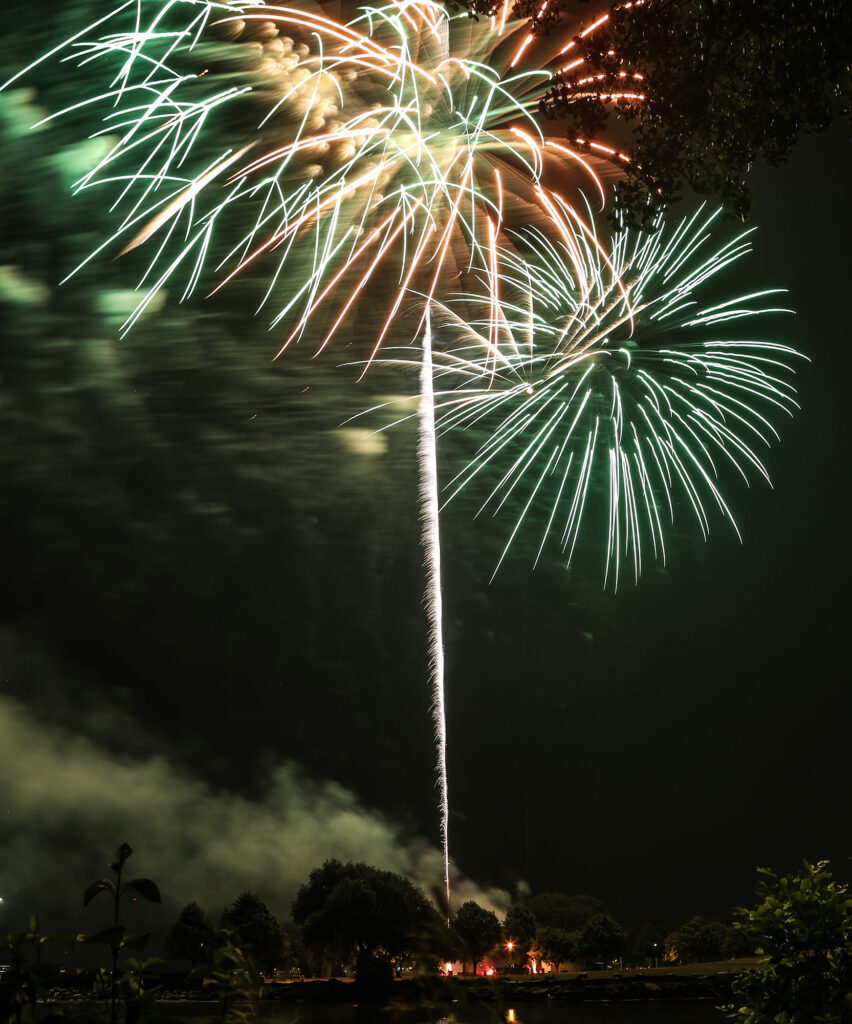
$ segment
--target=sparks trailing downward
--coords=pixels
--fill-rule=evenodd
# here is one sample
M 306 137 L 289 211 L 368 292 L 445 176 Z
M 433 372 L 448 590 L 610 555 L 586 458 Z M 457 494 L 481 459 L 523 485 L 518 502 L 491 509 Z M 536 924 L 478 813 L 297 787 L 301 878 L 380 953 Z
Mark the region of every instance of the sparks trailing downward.
M 575 557 L 581 534 L 605 542 L 604 577 L 615 585 L 626 566 L 637 580 L 647 555 L 665 562 L 667 526 L 690 517 L 706 538 L 714 508 L 738 530 L 724 493 L 729 477 L 769 476 L 761 454 L 779 436 L 772 420 L 797 408 L 791 378 L 795 349 L 751 334 L 756 319 L 782 311 L 770 302 L 777 290 L 761 291 L 702 306 L 697 295 L 726 268 L 751 250 L 745 233 L 716 249 L 710 239 L 711 217 L 699 213 L 671 229 L 661 224 L 654 235 L 616 234 L 608 261 L 584 233 L 565 220 L 563 241 L 554 242 L 534 230 L 500 253 L 502 301 L 496 312 L 484 299 L 472 316 L 469 295 L 443 305 L 434 315 L 433 329 L 442 346 L 435 354 L 439 435 L 462 430 L 481 441 L 477 452 L 448 485 L 448 500 L 478 482 L 486 488 L 480 511 L 509 514 L 512 523 L 497 569 L 521 530 L 536 531 L 536 564 L 549 543 L 557 543 L 567 563 Z M 579 285 L 573 269 L 581 253 L 589 286 Z
M 461 277 L 481 288 L 495 325 L 487 340 L 489 358 L 497 365 L 501 300 L 498 251 L 512 227 L 535 223 L 554 235 L 569 221 L 585 239 L 594 237 L 569 198 L 557 189 L 594 179 L 603 203 L 604 189 L 587 157 L 544 132 L 536 117 L 539 97 L 557 77 L 565 83 L 570 42 L 544 41 L 508 19 L 508 3 L 499 17 L 479 22 L 450 14 L 434 0 L 392 0 L 379 6 L 308 0 L 289 5 L 249 0 L 129 0 L 49 53 L 85 69 L 105 66 L 112 78 L 106 91 L 50 116 L 86 111 L 101 119 L 95 132 L 106 141 L 104 156 L 77 183 L 77 191 L 99 188 L 109 196 L 118 226 L 85 262 L 110 252 L 149 254 L 141 279 L 142 299 L 123 327 L 128 331 L 162 289 L 179 286 L 184 297 L 221 288 L 242 275 L 262 287 L 256 305 L 272 307 L 271 324 L 282 331 L 279 352 L 304 336 L 321 352 L 344 324 L 348 342 L 360 341 L 373 358 L 391 330 L 411 340 L 422 334 L 425 344 L 420 452 L 434 703 L 445 874 L 449 898 L 448 817 L 435 435 L 428 316 L 431 302 L 446 297 Z M 425 297 L 420 319 L 403 325 L 414 291 Z M 574 275 L 587 291 L 585 262 L 571 250 Z
M 235 0 L 130 0 L 70 42 L 66 60 L 107 66 L 113 78 L 109 90 L 55 114 L 86 107 L 103 118 L 98 132 L 112 143 L 106 154 L 77 184 L 79 190 L 98 188 L 110 191 L 119 226 L 96 252 L 145 248 L 150 255 L 143 282 L 147 291 L 124 327 L 129 328 L 161 288 L 179 284 L 185 297 L 197 290 L 216 290 L 251 269 L 252 280 L 265 282 L 258 305 L 270 305 L 272 324 L 282 329 L 280 350 L 305 335 L 321 351 L 345 323 L 350 337 L 354 303 L 369 292 L 369 313 L 360 312 L 361 332 L 375 353 L 393 327 L 399 328 L 410 288 L 439 298 L 458 274 L 475 274 L 492 289 L 496 247 L 509 226 L 578 216 L 572 201 L 550 186 L 554 181 L 579 183 L 595 176 L 588 156 L 545 134 L 535 116 L 539 96 L 564 68 L 567 46 L 535 39 L 505 16 L 476 22 L 463 15 L 451 17 L 435 0 L 394 0 L 381 6 L 348 7 L 319 0 L 302 0 L 293 6 Z M 408 326 L 408 338 L 418 337 L 423 321 Z
M 433 720 L 436 745 L 440 820 L 447 913 L 450 905 L 449 842 L 449 814 L 444 664 L 441 560 L 439 526 L 439 496 L 433 379 L 431 321 L 427 305 L 422 345 L 423 351 L 420 372 L 420 396 L 418 453 L 420 473 L 421 526 L 426 576 L 425 602 L 429 626 L 429 651 Z
M 303 337 L 321 352 L 344 326 L 348 342 L 360 342 L 368 365 L 390 334 L 406 342 L 422 336 L 419 458 L 444 871 L 449 898 L 448 818 L 436 432 L 485 433 L 478 451 L 449 486 L 450 497 L 488 478 L 484 507 L 514 514 L 504 557 L 521 529 L 539 529 L 538 558 L 553 539 L 569 563 L 588 524 L 604 523 L 606 579 L 616 580 L 627 563 L 638 579 L 646 550 L 664 560 L 666 526 L 686 509 L 706 536 L 713 506 L 734 522 L 722 492 L 725 473 L 768 476 L 760 453 L 777 434 L 771 416 L 795 408 L 789 379 L 792 348 L 732 332 L 742 319 L 766 313 L 762 292 L 699 309 L 693 295 L 749 247 L 742 237 L 715 251 L 708 251 L 709 217 L 649 236 L 617 235 L 609 255 L 588 218 L 561 189 L 592 179 L 605 200 L 592 153 L 624 166 L 630 156 L 595 140 L 575 140 L 580 151 L 545 133 L 536 116 L 540 95 L 555 84 L 569 99 L 643 100 L 641 69 L 589 76 L 579 44 L 609 17 L 547 37 L 508 21 L 508 2 L 497 17 L 480 21 L 451 15 L 435 0 L 393 0 L 376 7 L 326 0 L 300 0 L 292 6 L 249 0 L 125 0 L 106 16 L 50 52 L 85 68 L 93 63 L 110 68 L 110 87 L 51 116 L 82 110 L 99 112 L 106 153 L 75 187 L 107 190 L 118 226 L 86 262 L 108 251 L 147 253 L 140 303 L 123 326 L 128 330 L 162 288 L 180 285 L 184 298 L 247 277 L 281 333 L 279 351 Z M 432 377 L 448 383 L 436 399 Z

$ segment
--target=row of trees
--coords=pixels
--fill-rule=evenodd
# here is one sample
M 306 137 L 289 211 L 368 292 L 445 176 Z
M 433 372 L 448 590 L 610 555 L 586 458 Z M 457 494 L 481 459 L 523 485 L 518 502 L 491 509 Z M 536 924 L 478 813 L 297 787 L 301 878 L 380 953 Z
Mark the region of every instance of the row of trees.
M 685 963 L 703 962 L 752 956 L 755 950 L 754 942 L 750 939 L 747 933 L 733 923 L 727 924 L 697 914 L 665 937 L 663 945 L 666 961 Z
M 343 864 L 332 859 L 313 872 L 293 903 L 293 916 L 308 947 L 327 956 L 355 956 L 359 976 L 389 977 L 393 966 L 420 960 L 429 970 L 440 957 L 467 958 L 474 967 L 499 946 L 512 962 L 512 951 L 550 961 L 556 971 L 567 960 L 609 960 L 626 951 L 627 937 L 602 903 L 592 897 L 551 893 L 539 894 L 511 907 L 501 925 L 495 913 L 467 900 L 447 925 L 420 889 L 398 875 L 362 864 Z M 852 1020 L 852 903 L 846 886 L 835 882 L 826 861 L 813 865 L 805 862 L 799 872 L 783 877 L 764 870 L 756 907 L 736 910 L 731 926 L 696 916 L 661 940 L 658 926 L 646 926 L 633 937 L 633 953 L 650 960 L 649 950 L 665 947 L 667 956 L 687 961 L 757 954 L 763 958 L 760 969 L 741 971 L 734 980 L 735 1001 L 728 1014 L 740 1024 L 811 1024 L 818 1020 L 831 1024 Z
M 510 908 L 503 923 L 494 912 L 469 899 L 460 906 L 449 922 L 441 917 L 422 891 L 398 875 L 361 864 L 344 864 L 332 859 L 311 873 L 308 882 L 300 888 L 293 906 L 293 921 L 300 927 L 305 944 L 327 963 L 354 960 L 361 970 L 369 960 L 383 959 L 397 968 L 419 960 L 433 965 L 435 961 L 460 961 L 475 973 L 486 956 L 499 954 L 500 962 L 522 967 L 529 957 L 551 963 L 555 969 L 567 961 L 608 961 L 622 952 L 626 935 L 601 902 L 591 897 L 551 893 L 540 894 Z
M 188 962 L 194 968 L 211 961 L 224 934 L 248 955 L 261 973 L 269 977 L 278 969 L 295 965 L 299 959 L 299 948 L 294 949 L 293 940 L 260 897 L 247 891 L 239 895 L 232 905 L 221 912 L 218 929 L 197 903 L 193 902 L 184 907 L 166 934 L 163 943 L 163 950 L 171 960 Z
M 602 902 L 592 897 L 543 892 L 511 907 L 501 923 L 496 914 L 471 900 L 461 906 L 448 924 L 421 890 L 398 874 L 366 865 L 330 860 L 312 872 L 291 906 L 294 929 L 287 930 L 258 895 L 246 891 L 219 915 L 218 925 L 195 903 L 186 904 L 164 937 L 163 951 L 170 960 L 185 963 L 194 969 L 214 963 L 219 952 L 230 943 L 251 961 L 254 973 L 270 977 L 277 972 L 293 970 L 327 974 L 354 966 L 359 977 L 385 975 L 419 963 L 431 970 L 437 961 L 460 961 L 474 971 L 488 955 L 514 968 L 523 968 L 529 958 L 558 970 L 567 962 L 593 963 L 610 961 L 626 952 L 628 938 Z M 96 880 L 84 893 L 86 905 L 105 892 L 111 900 L 111 919 L 107 927 L 92 935 L 79 935 L 78 941 L 108 947 L 110 964 L 104 975 L 112 1017 L 119 999 L 119 959 L 144 950 L 149 935 L 129 933 L 119 919 L 119 904 L 128 897 L 159 902 L 159 891 L 151 879 L 122 877 L 132 849 L 123 843 L 110 865 L 114 877 Z M 73 946 L 74 936 L 42 936 L 35 918 L 29 933 L 10 938 L 9 949 L 34 945 L 37 966 L 44 943 L 57 940 Z M 723 927 L 712 923 L 701 929 L 697 918 L 675 936 L 688 957 L 702 954 L 695 935 Z M 134 975 L 162 962 L 158 957 L 132 963 Z
M 510 908 L 504 922 L 507 949 L 520 955 L 512 958 L 511 962 L 522 964 L 528 954 L 539 964 L 546 962 L 557 972 L 565 962 L 578 962 L 588 964 L 610 961 L 624 952 L 626 941 L 625 933 L 601 901 L 586 895 L 570 896 L 563 893 L 553 892 L 538 894 Z
M 169 958 L 191 964 L 190 978 L 214 988 L 221 1001 L 223 1020 L 240 1020 L 252 1008 L 263 987 L 261 977 L 297 965 L 328 974 L 342 966 L 355 966 L 356 980 L 375 991 L 383 990 L 403 968 L 419 966 L 428 977 L 442 960 L 464 960 L 474 969 L 489 954 L 515 967 L 529 958 L 549 962 L 555 971 L 568 961 L 592 964 L 629 953 L 628 938 L 600 900 L 551 892 L 537 895 L 511 906 L 502 924 L 495 913 L 469 900 L 447 922 L 422 890 L 398 874 L 363 864 L 329 860 L 312 872 L 292 903 L 292 916 L 299 933 L 290 935 L 258 896 L 245 891 L 220 916 L 218 929 L 195 902 L 185 906 L 162 943 Z M 632 949 L 649 962 L 649 951 L 665 948 L 668 959 L 704 960 L 755 953 L 764 958 L 760 971 L 742 971 L 733 983 L 738 1002 L 729 1009 L 739 1024 L 762 1024 L 783 1019 L 787 1024 L 837 1023 L 852 1018 L 852 901 L 822 861 L 783 878 L 765 870 L 756 908 L 737 910 L 731 927 L 696 916 L 662 940 L 659 926 L 646 926 L 633 936 Z M 93 992 L 102 998 L 101 1018 L 116 1024 L 123 1007 L 127 1024 L 134 1024 L 152 1002 L 151 979 L 165 962 L 159 957 L 140 958 L 150 934 L 130 933 L 120 918 L 127 899 L 160 903 L 159 889 L 151 879 L 124 876 L 132 848 L 122 843 L 110 864 L 112 875 L 93 882 L 84 892 L 84 906 L 105 893 L 111 906 L 108 926 L 93 935 L 44 934 L 35 915 L 28 932 L 11 934 L 0 944 L 10 962 L 0 981 L 0 1021 L 20 1017 L 28 1005 L 35 1021 L 39 992 L 56 974 L 42 958 L 48 943 L 99 945 L 108 950 L 108 965 L 93 976 Z
M 258 897 L 246 892 L 219 919 L 267 976 L 276 968 L 298 966 L 313 973 L 330 973 L 337 967 L 354 964 L 359 975 L 367 971 L 400 969 L 418 962 L 461 961 L 474 972 L 485 958 L 499 952 L 499 961 L 521 969 L 529 957 L 558 969 L 567 962 L 608 962 L 626 951 L 626 935 L 601 901 L 588 896 L 572 896 L 562 893 L 541 893 L 511 907 L 502 923 L 494 912 L 471 900 L 464 903 L 451 919 L 449 927 L 422 890 L 398 874 L 366 865 L 330 860 L 314 871 L 299 891 L 292 907 L 292 918 L 300 933 L 290 937 Z M 211 954 L 215 931 L 213 923 L 195 903 L 185 907 L 165 938 L 165 950 L 170 956 L 197 964 Z
M 163 950 L 171 960 L 187 963 L 193 968 L 210 963 L 226 938 L 245 953 L 263 976 L 292 969 L 327 974 L 355 963 L 360 974 L 380 960 L 393 970 L 418 961 L 459 960 L 474 971 L 487 956 L 499 954 L 500 963 L 521 970 L 531 958 L 540 970 L 544 962 L 556 971 L 569 962 L 588 966 L 624 956 L 630 964 L 644 965 L 658 959 L 688 962 L 746 955 L 754 951 L 742 930 L 697 916 L 667 936 L 661 926 L 647 925 L 629 937 L 600 900 L 554 892 L 538 894 L 512 906 L 501 923 L 496 914 L 471 900 L 461 906 L 448 925 L 422 891 L 398 874 L 366 865 L 329 860 L 301 887 L 291 909 L 298 933 L 288 932 L 258 895 L 245 891 L 219 916 L 218 927 L 194 901 L 184 907 L 164 937 Z M 111 866 L 116 878 L 95 881 L 84 894 L 86 904 L 102 891 L 111 895 L 113 912 L 109 927 L 92 936 L 79 936 L 80 941 L 104 944 L 111 949 L 112 1003 L 116 1002 L 117 961 L 122 950 L 142 950 L 149 936 L 127 934 L 118 920 L 120 899 L 128 894 L 159 902 L 159 893 L 151 879 L 121 880 L 130 849 L 125 843 L 117 852 Z M 36 944 L 38 955 L 45 940 L 73 943 L 73 936 L 41 936 L 36 923 L 21 941 Z

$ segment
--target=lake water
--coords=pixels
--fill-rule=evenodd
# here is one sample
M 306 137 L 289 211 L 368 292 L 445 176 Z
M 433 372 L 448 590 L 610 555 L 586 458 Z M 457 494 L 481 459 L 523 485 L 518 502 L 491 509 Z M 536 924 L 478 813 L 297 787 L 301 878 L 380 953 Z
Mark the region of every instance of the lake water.
M 424 1009 L 389 1010 L 369 1005 L 306 1003 L 265 1007 L 262 1018 L 277 1024 L 725 1024 L 726 1016 L 710 1001 L 699 1000 L 681 1001 L 665 1001 L 572 1003 L 555 1001 L 548 1003 L 520 1003 L 513 1007 L 500 1008 L 478 1005 L 439 1011 Z

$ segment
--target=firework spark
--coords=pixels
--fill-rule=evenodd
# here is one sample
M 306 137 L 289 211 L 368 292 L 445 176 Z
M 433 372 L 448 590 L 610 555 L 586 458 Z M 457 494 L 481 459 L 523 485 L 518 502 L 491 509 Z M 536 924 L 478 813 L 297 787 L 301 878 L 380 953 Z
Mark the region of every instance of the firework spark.
M 379 7 L 353 7 L 341 19 L 338 4 L 301 0 L 297 6 L 240 0 L 129 0 L 52 51 L 84 69 L 93 63 L 110 68 L 110 88 L 51 116 L 86 108 L 103 117 L 97 134 L 113 141 L 107 154 L 75 187 L 107 189 L 119 226 L 84 262 L 111 250 L 149 252 L 141 301 L 123 326 L 128 331 L 161 290 L 180 284 L 185 299 L 200 289 L 217 290 L 241 275 L 265 284 L 257 306 L 272 305 L 271 326 L 284 330 L 279 352 L 308 335 L 320 353 L 340 330 L 370 345 L 369 363 L 391 331 L 424 339 L 420 455 L 433 691 L 445 873 L 449 897 L 448 813 L 436 460 L 429 312 L 432 302 L 447 297 L 459 279 L 480 289 L 490 318 L 477 355 L 489 363 L 492 379 L 513 363 L 499 351 L 506 336 L 503 272 L 511 229 L 538 223 L 545 237 L 564 239 L 561 254 L 585 301 L 590 292 L 588 248 L 605 260 L 594 233 L 562 191 L 591 175 L 604 202 L 604 190 L 589 157 L 544 132 L 536 117 L 538 98 L 553 81 L 574 82 L 581 96 L 602 88 L 598 82 L 587 88 L 569 52 L 576 43 L 544 40 L 501 15 L 481 22 L 451 16 L 434 0 L 394 0 Z M 424 299 L 420 319 L 404 328 L 406 299 L 416 292 Z M 594 142 L 604 156 L 628 158 Z M 582 38 L 595 30 L 600 20 L 579 32 Z
M 439 525 L 439 496 L 433 379 L 431 319 L 427 305 L 423 338 L 423 352 L 420 373 L 419 443 L 420 489 L 422 536 L 426 574 L 425 600 L 429 625 L 429 655 L 433 702 L 432 707 L 437 757 L 441 838 L 444 857 L 444 879 L 448 914 L 450 902 L 449 849 L 449 810 L 447 756 L 447 739 L 445 697 L 441 559 Z
M 502 17 L 478 22 L 449 14 L 434 0 L 397 0 L 378 7 L 353 7 L 347 20 L 332 15 L 337 6 L 307 0 L 297 6 L 205 0 L 132 0 L 71 41 L 66 60 L 106 66 L 112 76 L 109 89 L 51 116 L 86 107 L 104 118 L 97 133 L 115 140 L 106 156 L 76 186 L 109 190 L 119 226 L 88 259 L 122 244 L 124 252 L 146 245 L 152 250 L 142 282 L 147 291 L 125 325 L 128 330 L 161 288 L 181 284 L 184 299 L 200 288 L 216 290 L 248 270 L 266 285 L 257 305 L 270 305 L 272 326 L 283 329 L 280 351 L 307 334 L 320 352 L 343 326 L 351 336 L 353 305 L 369 293 L 369 311 L 358 313 L 374 354 L 392 329 L 400 330 L 410 289 L 439 298 L 454 278 L 470 275 L 491 288 L 490 302 L 496 306 L 495 252 L 508 227 L 556 219 L 563 207 L 575 208 L 559 189 L 595 175 L 588 156 L 545 134 L 536 118 L 538 98 L 564 67 L 566 47 L 533 39 L 520 24 Z M 419 336 L 422 320 L 408 330 L 408 339 Z
M 557 543 L 568 565 L 575 556 L 580 536 L 604 525 L 604 579 L 614 585 L 627 565 L 637 581 L 647 555 L 665 563 L 667 529 L 686 514 L 707 538 L 714 508 L 740 535 L 724 492 L 730 476 L 770 478 L 762 453 L 780 436 L 772 421 L 797 409 L 791 379 L 794 348 L 743 331 L 743 324 L 785 311 L 772 304 L 773 288 L 701 306 L 700 294 L 726 268 L 750 251 L 747 232 L 715 249 L 710 230 L 715 216 L 698 213 L 671 229 L 661 224 L 653 235 L 616 234 L 609 258 L 566 218 L 563 239 L 556 242 L 533 230 L 499 253 L 504 296 L 495 321 L 493 308 L 484 300 L 474 300 L 481 312 L 470 315 L 470 296 L 437 308 L 432 325 L 442 349 L 435 351 L 435 378 L 447 384 L 436 396 L 438 434 L 461 430 L 484 439 L 475 455 L 448 485 L 447 502 L 478 480 L 490 482 L 479 512 L 511 513 L 512 523 L 496 572 L 521 530 L 539 530 L 536 564 L 549 543 Z M 591 288 L 579 285 L 573 269 L 580 252 Z

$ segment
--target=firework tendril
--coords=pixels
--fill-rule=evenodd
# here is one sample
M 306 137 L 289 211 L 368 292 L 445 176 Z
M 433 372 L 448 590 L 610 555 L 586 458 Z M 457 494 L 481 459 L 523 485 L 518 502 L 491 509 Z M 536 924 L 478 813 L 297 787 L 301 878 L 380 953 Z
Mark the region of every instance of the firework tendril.
M 764 454 L 779 437 L 776 421 L 798 409 L 791 377 L 798 353 L 789 346 L 751 333 L 757 320 L 788 311 L 772 302 L 779 289 L 763 290 L 701 305 L 701 294 L 718 285 L 717 276 L 751 251 L 747 231 L 717 248 L 710 235 L 716 216 L 700 212 L 670 228 L 659 217 L 655 234 L 617 233 L 608 259 L 566 218 L 563 239 L 554 241 L 533 229 L 498 252 L 503 299 L 496 314 L 486 301 L 461 295 L 436 308 L 433 317 L 438 436 L 460 431 L 482 440 L 477 452 L 447 485 L 445 503 L 480 481 L 487 489 L 480 511 L 509 514 L 512 526 L 495 574 L 521 530 L 538 529 L 535 564 L 553 542 L 570 565 L 583 532 L 604 542 L 604 581 L 615 586 L 626 569 L 637 581 L 647 556 L 665 563 L 667 530 L 680 519 L 690 519 L 706 539 L 714 510 L 740 534 L 724 492 L 729 477 L 770 479 Z M 579 252 L 585 264 L 582 286 L 574 271 Z
M 449 902 L 448 816 L 436 439 L 450 431 L 483 437 L 481 447 L 447 487 L 448 499 L 489 478 L 483 509 L 514 514 L 499 568 L 520 530 L 540 523 L 539 558 L 551 540 L 570 564 L 587 522 L 605 523 L 605 581 L 616 582 L 627 564 L 637 580 L 647 551 L 664 561 L 666 528 L 686 509 L 706 537 L 713 506 L 734 523 L 720 483 L 722 470 L 768 478 L 761 452 L 778 436 L 772 419 L 796 408 L 789 377 L 795 350 L 773 341 L 743 340 L 732 325 L 772 312 L 766 291 L 700 308 L 693 296 L 749 248 L 743 236 L 718 249 L 708 248 L 710 216 L 641 236 L 620 232 L 607 250 L 596 235 L 592 212 L 571 193 L 592 180 L 604 204 L 603 172 L 629 162 L 629 155 L 598 140 L 565 140 L 546 133 L 538 118 L 540 96 L 557 86 L 563 98 L 643 101 L 642 70 L 621 71 L 611 79 L 585 71 L 581 42 L 607 21 L 608 14 L 576 27 L 562 11 L 562 31 L 546 34 L 508 19 L 509 5 L 480 21 L 449 13 L 434 0 L 394 0 L 379 6 L 343 6 L 326 0 L 300 0 L 292 6 L 243 0 L 127 0 L 49 53 L 81 69 L 108 69 L 109 87 L 48 117 L 89 112 L 106 144 L 103 157 L 74 186 L 108 195 L 117 227 L 83 262 L 136 250 L 144 254 L 139 303 L 122 328 L 128 331 L 161 291 L 178 287 L 182 298 L 217 291 L 240 278 L 261 286 L 254 311 L 265 308 L 280 352 L 304 338 L 321 353 L 338 334 L 362 346 L 365 369 L 388 341 L 423 341 L 423 359 L 387 360 L 418 365 L 421 383 L 419 452 L 433 697 L 446 894 Z M 553 22 L 545 0 L 532 21 Z
M 338 332 L 369 345 L 368 366 L 391 331 L 431 346 L 428 316 L 431 302 L 446 297 L 460 277 L 482 289 L 495 326 L 501 301 L 498 250 L 511 228 L 536 223 L 552 234 L 569 217 L 584 237 L 594 237 L 563 190 L 590 178 L 605 195 L 589 156 L 544 133 L 536 117 L 540 96 L 553 80 L 564 82 L 574 64 L 565 56 L 575 43 L 544 42 L 503 13 L 481 22 L 450 14 L 433 0 L 395 0 L 382 6 L 352 6 L 350 18 L 340 19 L 337 4 L 301 0 L 293 6 L 232 0 L 129 0 L 51 52 L 84 69 L 93 64 L 110 69 L 110 87 L 51 116 L 85 110 L 103 119 L 95 134 L 110 140 L 105 156 L 76 184 L 76 190 L 107 190 L 118 227 L 83 263 L 117 250 L 149 252 L 140 284 L 142 298 L 122 328 L 128 331 L 161 291 L 178 286 L 185 300 L 198 290 L 217 291 L 241 275 L 265 284 L 258 306 L 271 308 L 271 325 L 282 332 L 277 354 L 305 336 L 321 352 Z M 432 681 L 446 893 L 449 901 L 448 810 L 435 434 L 431 368 L 423 367 L 420 454 Z M 483 341 L 489 360 L 499 360 L 497 329 Z M 579 281 L 587 269 L 577 250 L 573 270 Z M 415 291 L 426 301 L 409 301 Z
M 411 289 L 439 298 L 459 275 L 477 275 L 497 303 L 494 251 L 510 226 L 558 221 L 566 209 L 579 216 L 564 191 L 592 178 L 605 197 L 589 155 L 545 134 L 536 117 L 539 96 L 564 68 L 566 46 L 539 41 L 505 16 L 479 21 L 448 14 L 435 0 L 399 0 L 377 7 L 353 7 L 348 21 L 331 15 L 339 6 L 303 0 L 297 5 L 199 0 L 132 0 L 68 42 L 64 59 L 86 70 L 93 63 L 111 74 L 110 88 L 50 116 L 55 118 L 85 107 L 103 120 L 95 134 L 111 140 L 107 154 L 76 185 L 77 190 L 106 189 L 119 225 L 89 257 L 146 246 L 150 250 L 140 303 L 123 327 L 128 330 L 162 288 L 180 286 L 184 299 L 200 289 L 216 291 L 247 271 L 266 284 L 258 305 L 269 307 L 272 326 L 281 330 L 279 352 L 306 334 L 320 352 L 344 325 L 351 341 L 353 307 L 363 295 L 370 298 L 361 329 L 374 355 L 393 328 L 398 338 Z M 422 330 L 423 318 L 407 327 L 409 341 Z

